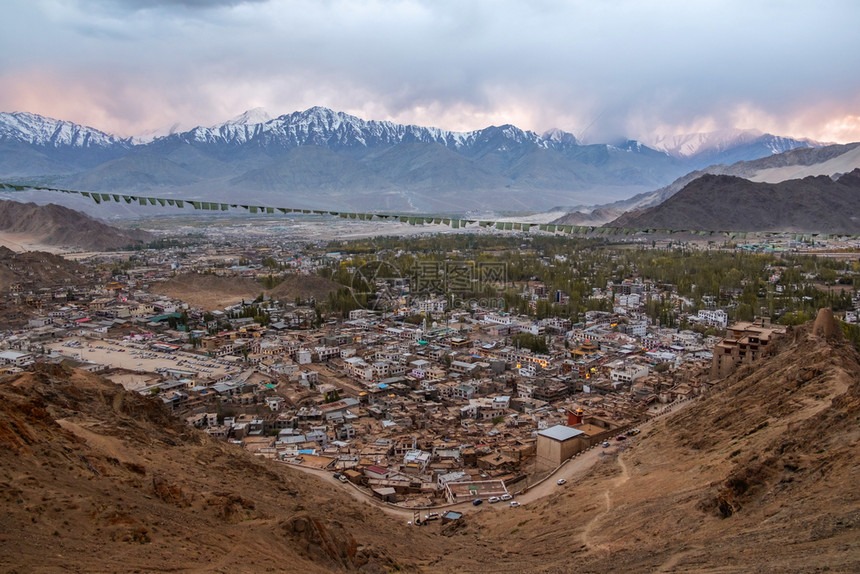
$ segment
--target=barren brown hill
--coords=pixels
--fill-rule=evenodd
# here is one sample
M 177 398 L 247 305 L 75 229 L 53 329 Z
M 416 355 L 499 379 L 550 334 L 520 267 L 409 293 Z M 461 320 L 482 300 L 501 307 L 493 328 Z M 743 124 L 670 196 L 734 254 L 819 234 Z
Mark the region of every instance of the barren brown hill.
M 190 273 L 176 276 L 171 278 L 166 281 L 153 283 L 148 289 L 153 293 L 160 294 L 186 302 L 193 306 L 201 307 L 207 310 L 216 310 L 238 303 L 242 300 L 253 301 L 263 290 L 262 286 L 253 279 L 237 277 L 224 277 L 220 276 Z
M 294 300 L 297 296 L 304 300 L 313 297 L 318 301 L 324 301 L 330 291 L 336 290 L 342 286 L 328 279 L 315 275 L 287 275 L 284 280 L 273 289 L 266 292 L 274 298 L 289 301 Z
M 0 290 L 5 291 L 11 285 L 19 283 L 26 286 L 45 287 L 51 286 L 74 285 L 84 282 L 84 275 L 88 270 L 80 264 L 65 259 L 57 255 L 36 251 L 16 253 L 0 245 Z
M 106 224 L 83 213 L 53 204 L 41 205 L 12 201 L 0 200 L 0 231 L 26 235 L 32 238 L 32 242 L 73 249 L 93 250 L 97 251 L 112 250 L 132 245 L 139 245 L 153 240 L 154 236 L 147 231 L 120 229 Z
M 314 275 L 287 275 L 283 281 L 273 289 L 265 290 L 260 283 L 252 279 L 246 278 L 196 274 L 183 274 L 165 281 L 152 284 L 150 292 L 169 296 L 208 310 L 222 309 L 227 306 L 238 303 L 242 300 L 249 301 L 253 300 L 263 292 L 278 300 L 293 301 L 297 296 L 304 300 L 314 296 L 319 302 L 325 300 L 328 292 L 337 289 L 339 285 L 327 279 Z
M 701 170 L 693 171 L 677 179 L 669 185 L 657 190 L 636 195 L 627 199 L 604 205 L 584 217 L 582 213 L 570 213 L 549 223 L 571 225 L 603 225 L 617 218 L 624 212 L 632 213 L 659 205 L 678 192 L 691 182 L 706 175 L 729 175 L 757 182 L 779 183 L 783 181 L 821 175 L 831 176 L 847 173 L 860 167 L 860 142 L 841 145 L 831 145 L 819 148 L 799 148 L 749 161 L 740 161 L 730 165 L 716 164 Z
M 7 572 L 155 572 L 322 572 L 341 571 L 384 572 L 416 569 L 442 547 L 422 529 L 410 529 L 369 506 L 353 501 L 320 480 L 255 457 L 234 446 L 218 442 L 172 418 L 159 401 L 143 398 L 88 372 L 48 368 L 0 380 L 0 501 L 0 570 Z
M 835 234 L 860 234 L 860 168 L 835 180 L 827 176 L 807 177 L 773 184 L 754 182 L 729 175 L 705 175 L 689 183 L 680 191 L 659 205 L 640 211 L 626 213 L 608 225 L 613 227 L 724 231 L 778 231 Z

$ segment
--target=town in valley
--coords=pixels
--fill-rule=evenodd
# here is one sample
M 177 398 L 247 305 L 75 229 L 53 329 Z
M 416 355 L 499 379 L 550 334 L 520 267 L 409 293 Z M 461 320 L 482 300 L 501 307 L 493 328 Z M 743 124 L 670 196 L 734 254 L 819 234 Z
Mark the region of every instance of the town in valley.
M 630 446 L 644 422 L 700 395 L 742 363 L 755 362 L 769 343 L 822 306 L 832 306 L 848 324 L 857 323 L 856 240 L 800 241 L 790 235 L 756 243 L 719 238 L 627 237 L 613 240 L 560 237 L 550 233 L 417 233 L 404 237 L 379 236 L 344 221 L 338 242 L 312 236 L 318 223 L 269 221 L 265 226 L 232 219 L 223 225 L 166 234 L 144 250 L 71 254 L 88 272 L 47 285 L 21 279 L 7 286 L 0 316 L 4 323 L 2 370 L 16 373 L 34 362 L 58 363 L 99 373 L 125 389 L 158 399 L 185 423 L 267 459 L 331 476 L 371 497 L 412 510 L 479 501 L 517 506 L 513 498 L 546 479 L 569 460 L 593 448 L 608 456 Z M 227 287 L 242 284 L 249 290 L 241 296 Z M 701 267 L 691 283 L 690 265 Z

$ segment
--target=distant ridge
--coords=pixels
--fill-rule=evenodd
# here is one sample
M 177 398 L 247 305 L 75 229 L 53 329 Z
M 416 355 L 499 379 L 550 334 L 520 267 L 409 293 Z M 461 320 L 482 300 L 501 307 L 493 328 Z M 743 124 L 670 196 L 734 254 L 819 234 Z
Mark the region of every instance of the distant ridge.
M 712 165 L 704 169 L 690 172 L 680 177 L 669 185 L 653 191 L 636 195 L 628 199 L 584 209 L 582 212 L 572 212 L 552 222 L 558 224 L 576 225 L 585 220 L 597 225 L 605 224 L 619 217 L 625 212 L 644 209 L 656 206 L 678 192 L 689 183 L 707 174 L 736 176 L 754 181 L 776 183 L 790 179 L 797 179 L 812 175 L 839 175 L 860 167 L 860 142 L 855 143 L 830 145 L 819 148 L 799 148 L 754 160 L 737 162 L 730 165 Z
M 610 223 L 610 227 L 689 229 L 720 231 L 780 231 L 837 234 L 860 234 L 860 168 L 835 180 L 827 176 L 813 176 L 774 184 L 754 182 L 734 176 L 706 174 L 690 182 L 679 192 L 657 206 L 625 214 Z
M 33 243 L 86 250 L 111 250 L 134 245 L 140 245 L 154 239 L 153 235 L 146 231 L 120 229 L 106 224 L 78 211 L 54 204 L 41 206 L 33 203 L 21 203 L 14 201 L 0 200 L 0 232 L 29 235 Z

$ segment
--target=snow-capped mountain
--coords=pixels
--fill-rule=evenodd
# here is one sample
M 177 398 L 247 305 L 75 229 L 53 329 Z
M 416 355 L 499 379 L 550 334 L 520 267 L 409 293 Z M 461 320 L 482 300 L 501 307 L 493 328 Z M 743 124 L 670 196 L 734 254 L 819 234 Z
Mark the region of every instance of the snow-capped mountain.
M 608 203 L 658 189 L 689 172 L 714 163 L 754 159 L 813 143 L 761 134 L 744 133 L 657 139 L 656 149 L 640 141 L 583 145 L 570 133 L 552 129 L 541 135 L 509 124 L 465 132 L 363 119 L 320 106 L 274 117 L 258 107 L 216 125 L 183 129 L 180 125 L 124 139 L 91 128 L 30 114 L 0 114 L 0 180 L 50 183 L 74 189 L 117 193 L 123 191 L 229 200 L 239 197 L 291 206 L 365 210 L 459 212 L 478 209 L 541 210 L 557 206 Z
M 717 150 L 722 150 L 738 144 L 744 144 L 761 136 L 762 132 L 755 130 L 748 130 L 729 129 L 704 133 L 696 133 L 666 136 L 658 135 L 649 141 L 650 147 L 667 153 L 675 157 L 689 157 L 706 151 Z
M 97 148 L 130 147 L 129 140 L 110 135 L 93 128 L 83 126 L 70 122 L 48 118 L 36 114 L 21 112 L 0 113 L 0 141 L 12 140 L 36 146 L 52 148 L 70 147 L 77 148 Z
M 216 124 L 212 129 L 216 129 L 224 125 L 249 125 L 266 123 L 272 119 L 271 115 L 264 109 L 259 107 L 246 111 L 239 115 L 227 121 L 220 124 Z
M 450 149 L 461 150 L 475 146 L 481 146 L 501 137 L 511 144 L 529 144 L 546 149 L 560 149 L 577 143 L 574 137 L 559 130 L 549 138 L 543 138 L 532 131 L 525 131 L 510 125 L 467 132 L 457 132 L 442 130 L 437 128 L 398 124 L 386 121 L 367 121 L 351 115 L 321 107 L 314 107 L 307 110 L 268 119 L 268 114 L 259 108 L 244 113 L 232 120 L 210 127 L 197 127 L 186 132 L 175 134 L 169 137 L 188 143 L 241 145 L 253 142 L 266 146 L 289 148 L 310 145 L 339 149 L 355 147 L 366 148 L 418 142 L 440 144 Z
M 133 136 L 129 140 L 134 145 L 145 145 L 150 143 L 157 139 L 169 136 L 174 134 L 181 133 L 188 130 L 191 126 L 184 125 L 180 122 L 176 122 L 169 126 L 146 131 Z
M 553 128 L 546 131 L 540 136 L 545 140 L 566 146 L 569 145 L 579 145 L 579 142 L 573 134 L 564 131 L 557 128 Z
M 646 143 L 650 147 L 665 152 L 674 157 L 681 158 L 704 158 L 715 163 L 730 163 L 741 160 L 756 159 L 755 157 L 737 157 L 741 156 L 755 156 L 762 157 L 769 154 L 776 154 L 798 148 L 821 147 L 825 144 L 806 139 L 798 139 L 776 136 L 755 130 L 726 129 L 712 132 L 686 134 L 670 136 L 657 136 Z

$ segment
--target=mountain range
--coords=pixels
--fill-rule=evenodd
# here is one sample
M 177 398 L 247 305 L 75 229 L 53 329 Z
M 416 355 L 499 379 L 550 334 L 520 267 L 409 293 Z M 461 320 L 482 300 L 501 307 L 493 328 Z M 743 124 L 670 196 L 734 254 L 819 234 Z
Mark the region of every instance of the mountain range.
M 817 147 L 817 142 L 746 132 L 709 138 L 702 134 L 696 142 L 660 140 L 657 150 L 634 140 L 607 144 L 584 144 L 572 134 L 556 129 L 540 134 L 507 125 L 466 132 L 366 120 L 320 107 L 271 118 L 264 110 L 251 110 L 228 121 L 209 127 L 179 128 L 122 138 L 91 128 L 27 113 L 0 113 L 0 178 L 10 182 L 60 186 L 83 191 L 120 192 L 229 201 L 236 197 L 290 207 L 414 212 L 539 211 L 558 206 L 592 205 L 623 199 L 667 185 L 680 176 L 716 162 L 753 159 L 791 149 Z

